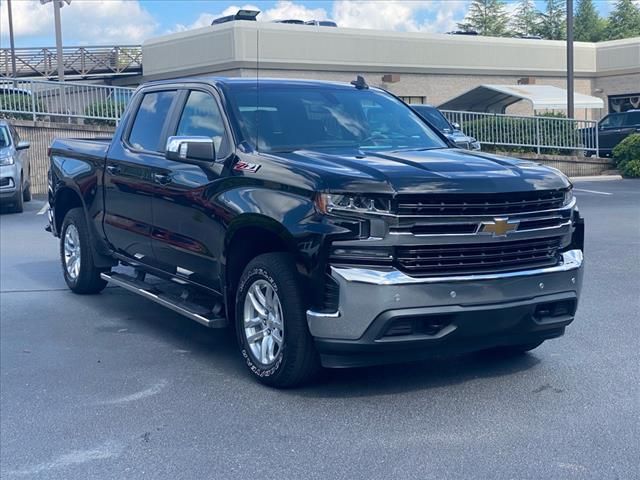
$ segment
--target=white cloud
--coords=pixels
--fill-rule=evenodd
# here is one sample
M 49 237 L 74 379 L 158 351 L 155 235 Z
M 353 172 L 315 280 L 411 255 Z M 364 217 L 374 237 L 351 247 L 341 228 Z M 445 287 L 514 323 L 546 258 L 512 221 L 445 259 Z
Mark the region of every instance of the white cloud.
M 104 1 L 74 0 L 70 5 L 63 7 L 61 13 L 63 38 L 89 44 L 108 44 L 139 43 L 156 32 L 158 24 L 152 15 L 142 7 L 138 0 L 114 0 Z M 17 39 L 27 37 L 54 36 L 53 17 L 53 4 L 41 5 L 38 0 L 12 1 L 14 32 Z M 7 1 L 1 4 L 0 30 L 3 37 L 8 36 Z
M 327 13 L 325 9 L 321 8 L 309 8 L 304 5 L 287 0 L 280 0 L 275 4 L 273 8 L 262 11 L 257 18 L 260 21 L 268 21 L 288 19 L 311 20 L 322 20 L 327 19 Z M 232 5 L 218 13 L 201 13 L 197 19 L 189 25 L 179 24 L 174 27 L 170 32 L 183 31 L 206 26 L 211 25 L 212 20 L 224 16 L 235 14 L 239 9 L 254 10 L 260 10 L 256 5 L 247 4 L 242 6 Z

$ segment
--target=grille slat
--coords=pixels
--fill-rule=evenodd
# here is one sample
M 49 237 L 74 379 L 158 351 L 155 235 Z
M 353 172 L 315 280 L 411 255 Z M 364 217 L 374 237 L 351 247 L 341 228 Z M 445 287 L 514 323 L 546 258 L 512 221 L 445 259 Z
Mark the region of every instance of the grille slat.
M 498 271 L 526 269 L 536 267 L 557 265 L 559 257 L 558 252 L 561 245 L 561 237 L 554 238 L 511 241 L 496 243 L 445 246 L 397 247 L 396 256 L 396 261 L 400 269 L 412 274 L 423 275 L 439 275 L 467 273 L 489 273 Z
M 434 194 L 416 195 L 412 194 L 398 196 L 396 207 L 398 215 L 418 216 L 423 215 L 500 215 L 558 209 L 562 207 L 564 202 L 564 191 L 560 190 L 520 192 L 493 194 Z

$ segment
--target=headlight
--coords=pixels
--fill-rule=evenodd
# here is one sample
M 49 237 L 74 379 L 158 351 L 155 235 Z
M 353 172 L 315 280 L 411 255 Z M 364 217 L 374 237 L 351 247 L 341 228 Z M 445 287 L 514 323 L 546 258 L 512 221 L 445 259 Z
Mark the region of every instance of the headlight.
M 359 195 L 349 195 L 320 193 L 316 198 L 316 206 L 321 213 L 327 214 L 333 212 L 365 213 L 377 215 L 391 215 L 391 209 L 390 200 L 378 197 L 371 197 Z
M 9 154 L 10 155 L 0 156 L 0 165 L 4 166 L 9 165 L 13 165 L 14 163 L 14 158 L 13 156 Z
M 568 206 L 574 200 L 574 196 L 573 192 L 571 188 L 570 188 L 564 192 L 564 197 L 563 206 Z

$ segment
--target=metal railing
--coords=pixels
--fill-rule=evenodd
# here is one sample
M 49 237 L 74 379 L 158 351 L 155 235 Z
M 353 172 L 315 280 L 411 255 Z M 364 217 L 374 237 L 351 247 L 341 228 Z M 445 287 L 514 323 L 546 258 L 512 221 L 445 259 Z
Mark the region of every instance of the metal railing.
M 123 114 L 125 108 L 135 89 L 124 87 L 107 86 L 72 82 L 60 82 L 40 80 L 0 80 L 0 116 L 26 120 L 44 120 L 71 123 L 78 123 L 100 125 L 115 125 Z
M 63 61 L 65 75 L 86 78 L 94 76 L 117 76 L 142 73 L 142 50 L 140 45 L 126 45 L 120 46 L 65 47 L 63 47 Z M 44 77 L 48 78 L 57 77 L 57 61 L 56 48 L 15 48 L 16 70 L 15 77 Z M 0 77 L 13 77 L 11 57 L 11 48 L 0 48 Z
M 443 110 L 442 113 L 452 122 L 458 123 L 465 134 L 474 137 L 484 146 L 513 147 L 523 150 L 529 150 L 536 153 L 565 153 L 578 152 L 598 155 L 599 151 L 597 121 L 569 119 L 555 116 L 520 116 L 514 115 Z

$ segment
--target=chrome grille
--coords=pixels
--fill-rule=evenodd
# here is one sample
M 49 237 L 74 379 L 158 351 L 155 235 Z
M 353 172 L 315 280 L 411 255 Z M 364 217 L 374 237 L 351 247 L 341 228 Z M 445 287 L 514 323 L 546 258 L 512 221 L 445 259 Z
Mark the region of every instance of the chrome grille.
M 450 245 L 417 245 L 396 247 L 395 260 L 399 269 L 409 274 L 429 276 L 438 275 L 453 275 L 491 273 L 553 266 L 558 263 L 562 237 L 551 237 L 526 240 Z
M 401 195 L 397 198 L 395 206 L 398 215 L 415 216 L 480 215 L 485 215 L 489 216 L 511 214 L 515 214 L 558 209 L 562 207 L 564 202 L 564 190 L 547 190 L 541 191 L 484 194 L 480 193 L 476 194 L 453 193 L 449 194 L 423 194 L 417 195 L 413 194 Z

